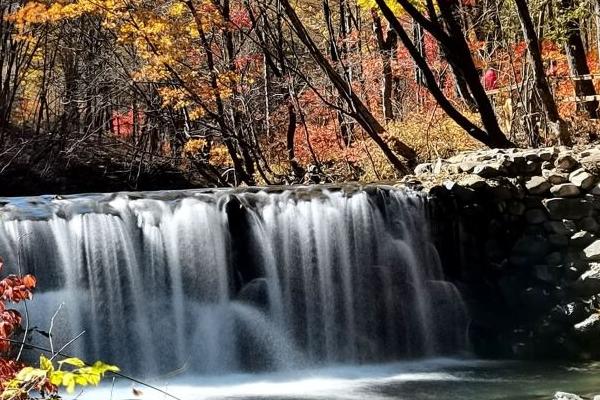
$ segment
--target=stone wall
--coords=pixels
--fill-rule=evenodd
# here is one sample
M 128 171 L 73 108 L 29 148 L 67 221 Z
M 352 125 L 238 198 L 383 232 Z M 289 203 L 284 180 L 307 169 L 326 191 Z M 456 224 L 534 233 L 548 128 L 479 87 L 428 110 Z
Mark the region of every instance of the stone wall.
M 481 355 L 502 357 L 513 356 L 521 357 L 600 358 L 600 211 L 600 148 L 572 149 L 556 147 L 533 150 L 493 150 L 465 153 L 453 158 L 417 166 L 414 176 L 406 177 L 405 182 L 424 188 L 432 198 L 433 228 L 448 277 L 457 284 L 470 308 L 472 319 L 470 333 L 474 350 Z

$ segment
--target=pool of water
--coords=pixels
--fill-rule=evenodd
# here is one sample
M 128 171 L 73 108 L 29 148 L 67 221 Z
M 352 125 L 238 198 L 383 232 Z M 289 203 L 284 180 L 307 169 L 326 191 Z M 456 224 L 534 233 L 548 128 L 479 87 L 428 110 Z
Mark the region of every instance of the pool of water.
M 586 396 L 600 394 L 600 363 L 579 363 L 567 364 L 437 359 L 424 361 L 406 362 L 381 365 L 342 366 L 262 374 L 241 374 L 210 377 L 204 376 L 180 376 L 167 379 L 154 379 L 147 382 L 182 400 L 222 400 L 226 399 L 265 400 L 409 400 L 447 399 L 458 400 L 483 400 L 506 399 L 517 400 L 550 399 L 556 391 L 574 392 Z M 82 398 L 93 400 L 155 399 L 170 400 L 166 395 L 143 386 L 125 381 L 108 379 L 101 387 L 85 391 Z

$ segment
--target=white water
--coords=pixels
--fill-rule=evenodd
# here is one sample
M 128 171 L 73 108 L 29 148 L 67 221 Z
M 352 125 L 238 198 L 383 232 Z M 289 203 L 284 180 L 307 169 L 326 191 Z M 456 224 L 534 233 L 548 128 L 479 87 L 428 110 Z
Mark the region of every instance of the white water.
M 278 193 L 195 192 L 74 196 L 63 199 L 9 199 L 0 212 L 0 254 L 12 268 L 36 274 L 41 291 L 30 305 L 30 318 L 41 330 L 48 330 L 54 313 L 53 344 L 57 348 L 84 330 L 85 334 L 66 350 L 89 360 L 98 359 L 119 365 L 122 369 L 153 377 L 174 370 L 205 375 L 223 375 L 238 371 L 289 370 L 317 365 L 385 362 L 404 358 L 463 353 L 466 349 L 466 315 L 457 289 L 443 280 L 440 263 L 430 238 L 424 198 L 410 193 L 390 189 L 345 191 L 293 189 Z M 48 340 L 39 335 L 37 342 L 46 345 Z

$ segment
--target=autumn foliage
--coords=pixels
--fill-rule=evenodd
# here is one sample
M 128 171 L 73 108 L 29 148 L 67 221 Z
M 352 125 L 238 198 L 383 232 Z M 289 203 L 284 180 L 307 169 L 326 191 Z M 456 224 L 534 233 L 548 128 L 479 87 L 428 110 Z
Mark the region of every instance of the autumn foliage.
M 15 358 L 14 349 L 15 347 L 11 341 L 1 339 L 15 339 L 19 333 L 22 333 L 21 323 L 23 318 L 20 313 L 13 309 L 7 308 L 7 304 L 12 303 L 17 303 L 32 299 L 33 295 L 33 290 L 36 285 L 36 280 L 34 276 L 28 274 L 23 276 L 9 275 L 0 281 L 0 390 L 4 389 L 4 383 L 13 378 L 25 365 Z M 4 266 L 3 262 L 0 258 L 0 271 L 2 271 Z

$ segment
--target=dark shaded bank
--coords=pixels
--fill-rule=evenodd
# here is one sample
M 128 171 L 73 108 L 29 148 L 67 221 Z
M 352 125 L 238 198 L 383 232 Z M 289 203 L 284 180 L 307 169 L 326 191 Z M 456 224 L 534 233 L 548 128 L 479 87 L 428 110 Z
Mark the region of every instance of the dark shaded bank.
M 182 159 L 178 157 L 157 157 L 143 151 L 136 150 L 126 143 L 109 137 L 83 139 L 79 142 L 67 141 L 47 135 L 35 135 L 30 132 L 19 132 L 10 143 L 5 143 L 0 150 L 0 196 L 30 196 L 46 194 L 62 194 L 103 192 L 189 189 L 208 186 L 205 180 L 187 168 L 182 168 Z

